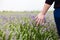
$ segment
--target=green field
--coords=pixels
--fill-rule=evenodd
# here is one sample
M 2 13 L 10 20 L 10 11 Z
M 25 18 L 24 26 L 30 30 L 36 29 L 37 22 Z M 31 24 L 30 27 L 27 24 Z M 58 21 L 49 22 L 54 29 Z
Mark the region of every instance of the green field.
M 27 12 L 29 11 L 20 12 L 6 11 L 2 11 L 4 12 L 0 12 L 0 40 L 58 40 L 58 34 L 57 36 L 56 26 L 54 22 L 53 12 L 51 11 L 47 12 L 46 17 L 46 23 L 44 25 L 40 25 L 36 26 L 35 19 L 36 15 L 40 12 L 39 11 L 35 11 Z M 53 30 L 53 28 L 54 28 L 54 29 Z

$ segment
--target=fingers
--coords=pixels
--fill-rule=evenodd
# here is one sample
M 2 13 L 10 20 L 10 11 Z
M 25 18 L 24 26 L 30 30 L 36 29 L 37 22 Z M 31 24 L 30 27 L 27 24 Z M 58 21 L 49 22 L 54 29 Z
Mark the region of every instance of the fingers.
M 35 23 L 36 21 L 36 26 L 40 25 L 39 24 L 43 25 L 44 23 L 44 19 L 41 19 L 37 17 Z
M 43 18 L 42 20 L 41 18 L 40 24 L 43 24 L 44 22 Z
M 42 25 L 44 25 L 44 20 L 41 20 L 40 23 Z
M 35 20 L 38 18 L 36 15 Z
M 39 19 L 37 18 L 35 22 L 37 23 Z
M 36 22 L 36 27 L 37 25 L 38 27 L 40 20 L 39 18 Z
M 40 22 L 40 20 L 36 15 L 35 20 L 36 25 L 37 27 Z

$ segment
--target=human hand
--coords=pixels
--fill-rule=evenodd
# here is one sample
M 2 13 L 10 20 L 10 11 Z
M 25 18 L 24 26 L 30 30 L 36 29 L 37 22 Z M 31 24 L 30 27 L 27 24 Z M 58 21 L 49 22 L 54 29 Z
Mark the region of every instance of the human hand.
M 45 15 L 41 13 L 40 13 L 35 17 L 36 21 L 35 19 L 36 23 L 36 27 L 37 26 L 40 24 L 44 24 L 45 19 Z

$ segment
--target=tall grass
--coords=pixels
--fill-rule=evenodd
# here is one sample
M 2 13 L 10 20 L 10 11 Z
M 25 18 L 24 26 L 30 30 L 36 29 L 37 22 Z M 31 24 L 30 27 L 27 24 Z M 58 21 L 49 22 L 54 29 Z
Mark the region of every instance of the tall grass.
M 17 21 L 17 18 L 14 24 L 14 21 L 9 21 L 9 23 L 5 24 L 5 25 L 0 31 L 0 39 L 3 40 L 58 40 L 58 38 L 55 31 L 53 29 L 49 28 L 45 27 L 47 26 L 42 26 L 40 25 L 36 27 L 36 26 L 35 22 L 28 18 L 23 18 L 19 21 L 21 22 Z M 3 30 L 2 31 L 2 29 L 3 29 Z

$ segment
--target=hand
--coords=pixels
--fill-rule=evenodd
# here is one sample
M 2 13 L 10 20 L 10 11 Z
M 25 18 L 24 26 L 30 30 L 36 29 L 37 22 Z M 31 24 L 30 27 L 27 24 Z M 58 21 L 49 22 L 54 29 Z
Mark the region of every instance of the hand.
M 35 17 L 36 21 L 35 19 L 36 23 L 36 27 L 37 26 L 40 24 L 44 24 L 45 15 L 41 13 L 40 13 Z

